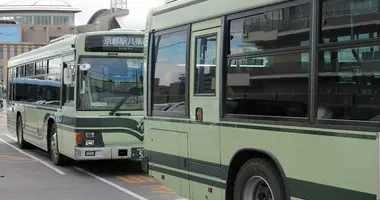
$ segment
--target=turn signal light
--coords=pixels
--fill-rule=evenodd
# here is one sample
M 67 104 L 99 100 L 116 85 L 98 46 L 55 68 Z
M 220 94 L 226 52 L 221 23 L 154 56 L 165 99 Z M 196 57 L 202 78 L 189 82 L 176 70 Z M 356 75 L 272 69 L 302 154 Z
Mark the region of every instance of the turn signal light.
M 76 136 L 76 143 L 77 145 L 81 143 L 83 139 L 83 135 L 79 133 L 77 133 Z

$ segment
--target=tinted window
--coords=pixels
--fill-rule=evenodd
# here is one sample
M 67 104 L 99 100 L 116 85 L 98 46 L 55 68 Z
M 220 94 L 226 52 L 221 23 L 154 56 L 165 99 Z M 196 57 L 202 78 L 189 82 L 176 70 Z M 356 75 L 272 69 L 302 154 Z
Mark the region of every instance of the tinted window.
M 187 50 L 186 46 L 187 42 L 187 31 L 181 31 L 158 36 L 156 36 L 155 40 L 156 56 L 154 64 L 152 71 L 153 77 L 153 85 L 152 89 L 153 91 L 152 100 L 153 104 L 161 104 L 177 102 L 185 102 L 185 84 L 187 80 L 186 73 L 186 54 Z
M 308 53 L 295 53 L 293 54 L 288 54 L 271 56 L 238 58 L 229 60 L 227 80 L 227 92 L 226 110 L 227 114 L 259 115 L 272 116 L 297 117 L 307 117 L 308 111 L 308 90 L 309 64 Z
M 318 79 L 319 86 L 318 101 L 318 118 L 323 119 L 359 120 L 366 121 L 380 121 L 380 89 L 380 46 L 374 46 L 372 47 L 361 47 L 324 51 L 320 52 L 319 57 L 320 61 Z
M 263 13 L 231 21 L 230 24 L 230 33 L 231 37 L 230 46 L 230 54 L 237 54 L 241 53 L 262 51 L 280 48 L 289 47 L 301 46 L 301 41 L 309 41 L 309 26 L 310 4 L 303 4 Z
M 34 103 L 47 106 L 55 106 L 60 105 L 61 83 L 61 73 L 59 63 L 61 59 L 52 59 L 51 67 L 49 65 L 49 69 L 51 73 L 47 74 L 48 62 L 47 60 L 35 63 L 29 64 L 22 68 L 20 67 L 16 70 L 14 68 L 13 73 L 19 72 L 19 77 L 12 80 L 10 85 L 13 85 L 13 93 L 15 101 L 20 101 Z M 25 73 L 26 77 L 21 76 Z
M 375 38 L 379 37 L 378 31 L 380 27 L 378 20 L 376 20 L 380 18 L 380 12 L 378 11 L 380 3 L 380 0 L 363 0 L 359 1 L 347 0 L 325 0 L 322 4 L 322 16 L 323 16 L 321 28 L 322 28 L 322 43 L 340 42 L 345 41 Z
M 194 90 L 195 94 L 205 94 L 203 93 L 214 94 L 215 92 L 215 87 L 216 81 L 215 77 L 216 73 L 216 64 L 217 60 L 216 59 L 217 55 L 216 36 L 205 36 L 207 37 L 196 38 L 196 56 L 195 77 L 195 81 Z

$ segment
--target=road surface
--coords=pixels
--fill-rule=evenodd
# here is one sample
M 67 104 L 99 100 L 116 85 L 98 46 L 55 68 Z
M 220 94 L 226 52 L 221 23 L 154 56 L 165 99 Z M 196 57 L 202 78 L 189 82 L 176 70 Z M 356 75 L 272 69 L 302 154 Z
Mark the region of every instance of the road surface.
M 141 171 L 139 163 L 123 162 L 99 162 L 73 163 L 68 166 L 62 167 L 57 167 L 52 164 L 48 155 L 44 152 L 36 148 L 21 150 L 17 147 L 16 136 L 8 133 L 6 126 L 6 118 L 4 113 L 0 113 L 0 199 L 8 200 L 48 200 L 52 199 L 67 200 L 177 200 L 182 199 L 175 194 L 171 189 L 163 185 L 153 178 L 145 175 Z

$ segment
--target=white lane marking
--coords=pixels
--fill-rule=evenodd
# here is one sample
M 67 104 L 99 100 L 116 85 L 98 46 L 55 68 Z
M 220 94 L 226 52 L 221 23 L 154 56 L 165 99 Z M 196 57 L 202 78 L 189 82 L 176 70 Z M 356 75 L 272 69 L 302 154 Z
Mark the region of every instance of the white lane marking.
M 17 141 L 17 138 L 9 134 L 4 135 L 10 138 L 15 141 Z
M 34 156 L 24 151 L 23 151 L 20 149 L 11 144 L 0 138 L 0 141 L 6 144 L 14 149 L 27 156 L 34 159 L 44 165 L 58 173 L 59 174 L 64 175 L 66 174 L 62 171 L 49 164 Z M 5 135 L 8 136 L 10 138 L 14 140 L 11 136 Z M 17 142 L 17 139 L 16 140 Z
M 83 169 L 78 167 L 73 167 L 76 169 L 88 175 L 93 177 L 94 178 L 115 188 L 118 189 L 123 192 L 140 200 L 149 200 L 135 193 L 120 186 L 105 179 L 94 174 Z

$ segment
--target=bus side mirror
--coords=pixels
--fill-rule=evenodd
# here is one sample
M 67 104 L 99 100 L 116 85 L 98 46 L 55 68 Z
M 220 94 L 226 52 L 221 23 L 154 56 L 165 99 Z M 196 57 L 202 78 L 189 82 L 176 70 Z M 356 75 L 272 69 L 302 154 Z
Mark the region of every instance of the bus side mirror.
M 79 65 L 79 69 L 82 71 L 88 71 L 91 67 L 91 65 L 87 63 L 86 63 Z
M 63 71 L 64 75 L 64 84 L 67 85 L 71 85 L 73 81 L 73 76 L 72 69 L 68 67 L 66 69 L 65 67 Z

